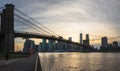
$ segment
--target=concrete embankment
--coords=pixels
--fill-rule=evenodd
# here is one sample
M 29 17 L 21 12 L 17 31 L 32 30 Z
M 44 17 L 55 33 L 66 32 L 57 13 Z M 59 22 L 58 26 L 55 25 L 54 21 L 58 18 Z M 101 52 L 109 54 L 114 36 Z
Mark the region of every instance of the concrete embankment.
M 0 67 L 0 71 L 42 71 L 40 62 L 38 54 L 34 54 L 36 55 L 32 55 L 29 57 L 22 58 L 15 61 L 13 60 L 14 61 L 8 64 L 3 63 L 5 64 L 1 66 Z M 8 62 L 9 62 L 9 61 L 8 60 Z

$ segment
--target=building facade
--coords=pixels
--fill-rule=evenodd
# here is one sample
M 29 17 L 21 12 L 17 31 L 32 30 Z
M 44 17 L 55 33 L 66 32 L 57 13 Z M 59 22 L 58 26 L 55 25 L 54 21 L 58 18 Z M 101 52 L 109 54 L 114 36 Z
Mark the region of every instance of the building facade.
M 113 47 L 119 47 L 118 44 L 118 42 L 117 41 L 113 41 Z
M 107 47 L 108 45 L 108 38 L 106 37 L 102 37 L 101 42 L 102 47 Z
M 83 44 L 82 32 L 81 34 L 80 32 L 80 44 Z
M 29 49 L 37 50 L 36 49 L 36 47 L 34 41 L 27 39 L 26 39 L 24 43 L 23 53 L 24 52 L 25 53 L 29 53 Z

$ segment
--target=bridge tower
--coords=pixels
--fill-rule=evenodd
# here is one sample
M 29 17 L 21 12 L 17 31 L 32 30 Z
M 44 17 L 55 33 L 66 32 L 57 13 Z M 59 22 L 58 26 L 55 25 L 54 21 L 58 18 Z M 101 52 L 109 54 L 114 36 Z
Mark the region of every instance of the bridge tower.
M 5 28 L 5 21 L 6 23 L 5 18 L 5 9 L 3 9 L 3 13 L 1 13 L 1 29 L 0 29 L 3 35 Z M 3 37 L 1 37 L 0 40 L 0 53 L 4 53 L 5 51 L 5 47 L 4 44 L 5 46 L 5 41 Z
M 4 37 L 1 42 L 2 42 L 2 43 L 1 47 L 2 45 L 1 49 L 7 52 L 14 52 L 14 5 L 10 4 L 6 4 L 5 6 L 5 10 L 4 8 L 1 15 L 1 30 L 4 34 Z

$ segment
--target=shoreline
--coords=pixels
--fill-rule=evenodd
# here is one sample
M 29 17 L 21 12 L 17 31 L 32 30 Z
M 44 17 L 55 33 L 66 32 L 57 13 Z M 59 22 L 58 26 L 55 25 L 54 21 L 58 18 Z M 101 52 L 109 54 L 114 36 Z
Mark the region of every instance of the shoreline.
M 116 52 L 109 52 L 111 51 L 106 52 L 102 51 L 98 51 L 94 52 L 95 51 L 91 52 L 93 51 L 67 51 L 63 52 L 37 52 L 40 53 L 63 53 L 72 52 L 85 53 L 120 53 L 120 51 Z

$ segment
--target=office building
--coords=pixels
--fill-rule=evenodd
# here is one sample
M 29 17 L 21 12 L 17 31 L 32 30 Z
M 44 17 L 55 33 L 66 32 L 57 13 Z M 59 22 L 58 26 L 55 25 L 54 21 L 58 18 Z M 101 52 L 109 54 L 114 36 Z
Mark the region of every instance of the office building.
M 55 45 L 55 41 L 53 40 L 48 40 L 48 51 L 54 51 Z
M 85 45 L 86 47 L 87 43 L 86 40 L 83 40 L 83 45 Z
M 38 46 L 40 45 L 35 45 L 35 52 L 38 52 Z
M 35 42 L 31 40 L 30 44 L 30 48 L 33 48 L 31 49 L 36 50 Z
M 101 41 L 102 47 L 107 47 L 108 45 L 108 41 L 107 37 L 102 37 Z
M 47 46 L 46 39 L 42 39 L 42 51 L 47 51 Z
M 83 40 L 83 45 L 88 46 L 89 46 L 89 34 L 86 34 L 86 38 L 87 39 Z
M 83 44 L 82 32 L 81 34 L 80 32 L 80 44 Z
M 39 52 L 42 51 L 42 42 L 40 42 L 38 46 L 38 50 Z
M 72 41 L 72 37 L 69 37 L 69 41 Z
M 28 39 L 26 39 L 24 43 L 24 45 L 23 52 L 28 53 L 29 52 L 30 44 L 31 46 L 30 42 L 32 42 Z
M 113 47 L 118 47 L 118 42 L 117 41 L 113 41 Z
M 89 46 L 89 34 L 86 34 L 86 45 Z
M 26 39 L 24 43 L 24 45 L 23 52 L 28 53 L 30 48 L 32 48 L 34 51 L 36 49 L 34 41 L 27 39 Z

